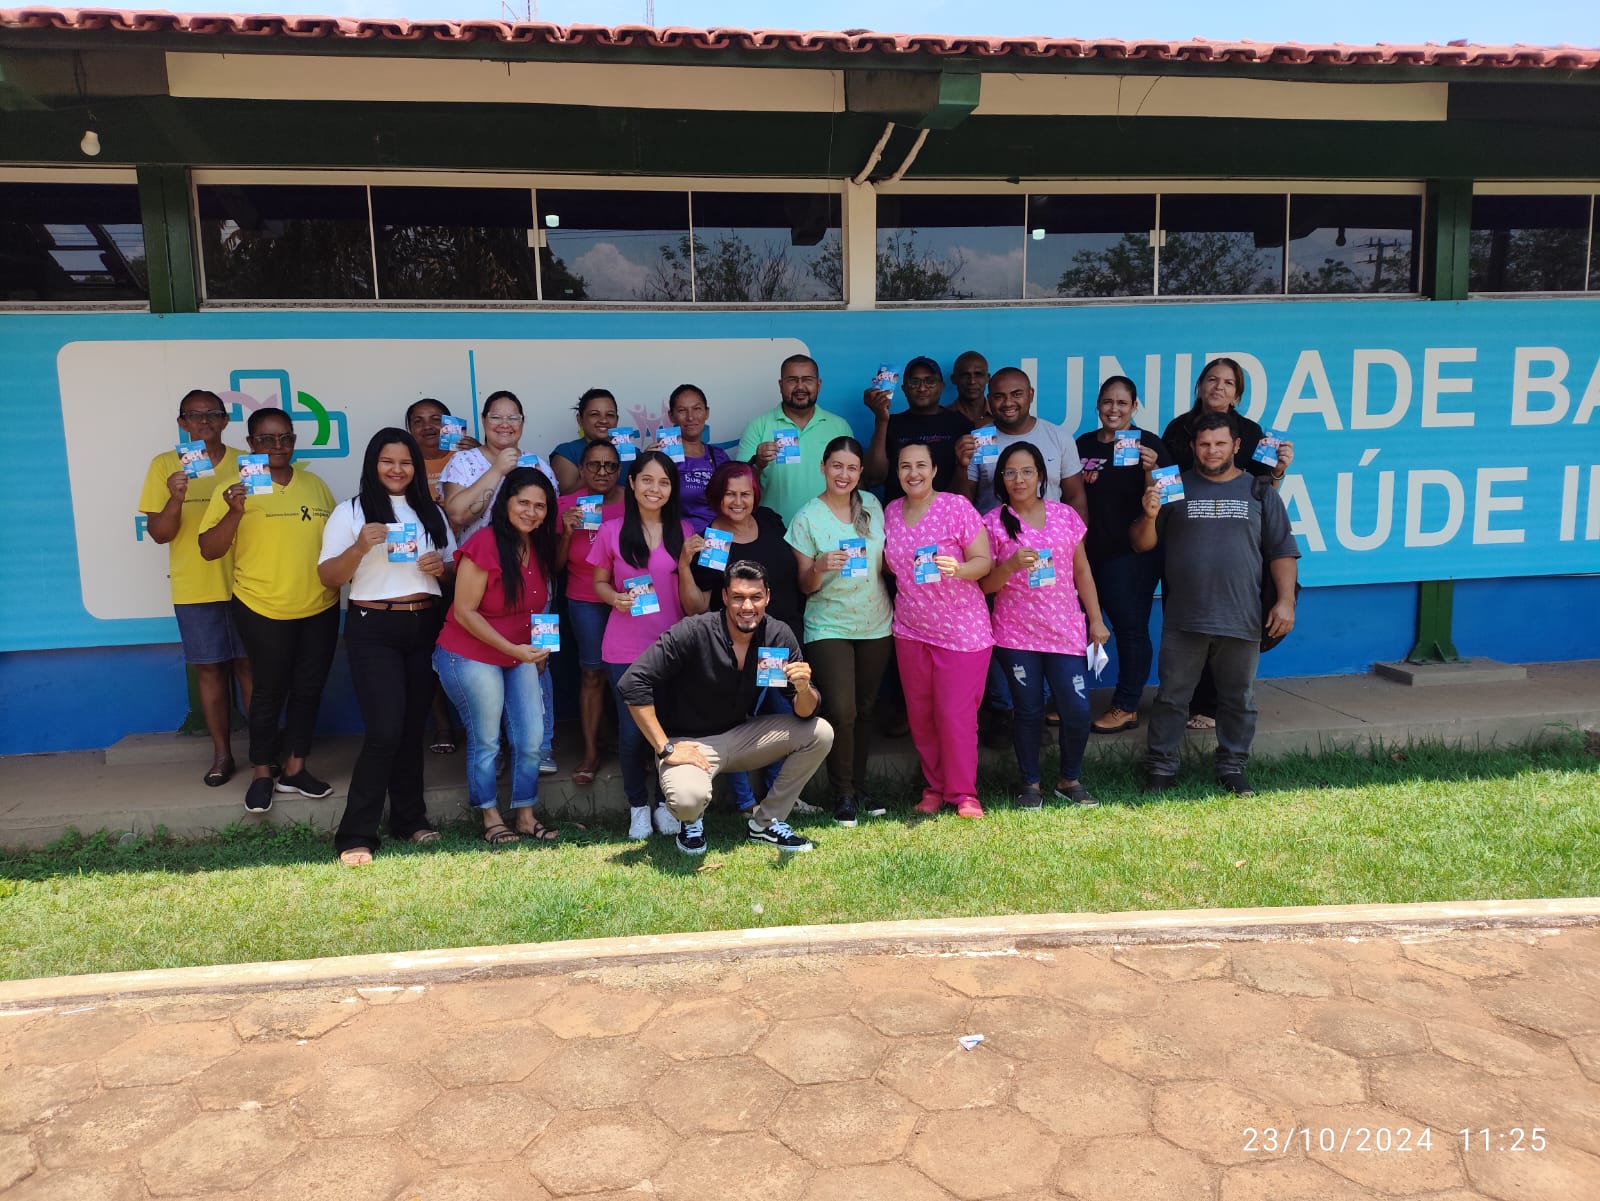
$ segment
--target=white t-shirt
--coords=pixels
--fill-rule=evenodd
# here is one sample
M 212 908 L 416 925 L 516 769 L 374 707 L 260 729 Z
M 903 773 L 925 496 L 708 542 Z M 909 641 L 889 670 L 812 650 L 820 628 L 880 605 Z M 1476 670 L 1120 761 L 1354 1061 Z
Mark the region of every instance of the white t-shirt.
M 441 495 L 445 484 L 453 484 L 464 487 L 469 486 L 490 470 L 491 462 L 481 449 L 476 448 L 467 451 L 455 453 L 445 467 L 439 479 Z M 493 503 L 499 492 L 498 485 L 481 514 L 470 522 L 460 531 L 459 542 L 464 544 L 469 537 L 489 525 Z M 543 466 L 544 460 L 540 458 L 540 468 L 550 480 L 559 495 L 559 489 L 552 472 Z
M 380 601 L 422 593 L 441 594 L 439 580 L 422 572 L 414 562 L 389 563 L 386 544 L 380 543 L 369 549 L 360 561 L 349 586 L 349 600 L 354 601 Z M 361 529 L 367 523 L 358 497 L 336 505 L 324 528 L 320 561 L 324 562 L 345 552 L 354 544 Z M 390 496 L 395 523 L 415 523 L 417 530 L 417 557 L 437 549 L 449 562 L 456 545 L 446 520 L 445 525 L 446 545 L 438 548 L 404 497 Z
M 1044 457 L 1047 475 L 1045 499 L 1059 502 L 1061 498 L 1061 481 L 1081 473 L 1082 465 L 1074 439 L 1062 426 L 1036 418 L 1032 429 L 1024 433 L 1009 434 L 998 430 L 997 444 L 1001 457 L 1013 443 L 1025 441 L 1034 444 Z M 976 508 L 985 515 L 999 506 L 994 490 L 991 465 L 979 465 L 976 455 L 968 468 L 968 478 L 977 482 Z

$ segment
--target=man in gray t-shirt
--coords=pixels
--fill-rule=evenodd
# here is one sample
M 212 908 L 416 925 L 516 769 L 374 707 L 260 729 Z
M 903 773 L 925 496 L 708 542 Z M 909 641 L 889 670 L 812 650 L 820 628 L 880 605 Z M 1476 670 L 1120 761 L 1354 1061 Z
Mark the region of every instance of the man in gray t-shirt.
M 1158 793 L 1174 784 L 1190 698 L 1204 667 L 1210 663 L 1218 692 L 1216 770 L 1219 785 L 1237 795 L 1251 795 L 1244 771 L 1255 729 L 1254 683 L 1263 632 L 1279 637 L 1294 627 L 1297 547 L 1285 509 L 1277 494 L 1234 466 L 1239 442 L 1229 413 L 1204 414 L 1194 425 L 1195 470 L 1182 474 L 1184 498 L 1164 507 L 1154 485 L 1145 493 L 1143 514 L 1130 530 L 1132 549 L 1143 552 L 1164 545 L 1163 630 L 1159 661 L 1159 686 L 1149 721 L 1145 791 Z M 1264 563 L 1270 570 L 1279 598 L 1267 614 L 1262 613 L 1261 588 Z
M 1026 440 L 1039 448 L 1045 460 L 1047 476 L 1045 498 L 1059 500 L 1073 507 L 1087 522 L 1087 504 L 1082 477 L 1082 467 L 1073 434 L 1061 426 L 1039 419 L 1032 414 L 1034 390 L 1026 374 L 1016 367 L 1005 367 L 994 373 L 990 379 L 989 402 L 996 429 L 998 451 L 1002 454 L 1012 444 Z M 975 504 L 981 513 L 986 514 L 1000 505 L 994 490 L 993 464 L 981 464 L 975 455 L 966 472 L 976 488 Z

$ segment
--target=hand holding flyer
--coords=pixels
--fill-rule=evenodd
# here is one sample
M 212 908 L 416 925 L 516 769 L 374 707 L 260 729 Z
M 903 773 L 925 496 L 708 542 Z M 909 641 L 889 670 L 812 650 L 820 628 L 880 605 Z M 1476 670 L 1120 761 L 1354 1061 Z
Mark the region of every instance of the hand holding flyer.
M 890 363 L 884 363 L 879 365 L 876 373 L 867 386 L 867 391 L 883 391 L 892 392 L 898 382 L 899 376 Z
M 1113 467 L 1137 467 L 1141 465 L 1140 449 L 1141 445 L 1140 430 L 1131 428 L 1126 430 L 1120 430 L 1115 433 Z
M 868 574 L 868 562 L 866 552 L 866 540 L 863 536 L 840 539 L 839 548 L 848 555 L 845 565 L 840 572 L 841 578 L 866 578 Z
M 609 431 L 609 435 L 622 463 L 636 462 L 639 442 L 639 431 L 633 426 L 616 426 Z
M 441 430 L 439 444 L 440 450 L 453 451 L 457 449 L 462 439 L 466 434 L 466 423 L 464 419 L 454 416 L 446 415 L 441 417 Z
M 415 563 L 418 558 L 418 536 L 416 523 L 390 523 L 386 525 L 386 549 L 387 561 L 391 563 Z
M 623 580 L 623 586 L 631 601 L 630 616 L 643 616 L 660 612 L 659 599 L 651 576 L 646 574 Z
M 991 424 L 976 428 L 972 433 L 976 446 L 972 461 L 978 464 L 992 467 L 998 462 L 999 452 L 997 427 Z
M 1178 465 L 1155 468 L 1152 474 L 1152 483 L 1159 491 L 1162 506 L 1186 499 Z
M 586 532 L 599 531 L 603 522 L 603 512 L 604 496 L 600 494 L 578 496 L 576 504 L 581 516 L 581 529 Z
M 914 582 L 918 584 L 936 584 L 942 579 L 941 573 L 934 560 L 938 552 L 938 545 L 929 545 L 916 548 L 914 552 L 913 565 Z
M 685 463 L 682 435 L 680 426 L 673 425 L 659 427 L 657 434 L 657 449 L 666 455 L 676 463 Z
M 705 544 L 696 561 L 701 566 L 716 570 L 727 570 L 733 538 L 732 534 L 709 526 L 703 533 Z
M 1279 463 L 1278 447 L 1283 442 L 1288 440 L 1288 435 L 1280 431 L 1274 430 L 1266 430 L 1258 443 L 1252 455 L 1252 460 L 1273 467 L 1277 467 Z
M 773 434 L 777 449 L 776 463 L 782 465 L 792 465 L 801 463 L 798 429 L 791 426 L 778 425 L 774 427 Z
M 553 482 L 555 479 L 553 470 L 537 453 L 527 452 L 519 455 L 518 462 L 518 468 L 527 467 L 537 469 Z
M 272 495 L 273 485 L 268 464 L 268 456 L 264 454 L 239 455 L 239 480 L 247 495 Z
M 789 658 L 790 652 L 788 648 L 763 646 L 758 648 L 757 673 L 757 687 L 788 687 L 788 682 L 784 667 Z
M 559 618 L 554 614 L 533 614 L 531 620 L 531 646 L 545 649 L 552 653 L 560 652 Z
M 1053 587 L 1056 582 L 1056 574 L 1053 562 L 1053 552 L 1051 548 L 1043 547 L 1036 550 L 1038 558 L 1034 566 L 1028 570 L 1027 587 L 1032 588 Z
M 182 468 L 189 479 L 213 477 L 214 468 L 203 441 L 183 441 L 176 444 L 176 448 Z

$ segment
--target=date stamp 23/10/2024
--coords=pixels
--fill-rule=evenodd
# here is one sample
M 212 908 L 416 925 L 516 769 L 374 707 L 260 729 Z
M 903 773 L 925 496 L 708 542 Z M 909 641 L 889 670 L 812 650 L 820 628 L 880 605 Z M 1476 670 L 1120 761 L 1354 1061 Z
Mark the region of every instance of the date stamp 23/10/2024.
M 1547 1144 L 1545 1127 L 1465 1128 L 1452 1131 L 1435 1131 L 1430 1127 L 1341 1127 L 1291 1125 L 1287 1127 L 1246 1127 L 1241 1132 L 1241 1150 L 1247 1153 L 1281 1154 L 1298 1148 L 1305 1152 L 1376 1154 L 1433 1151 L 1436 1139 L 1443 1143 L 1452 1139 L 1464 1153 L 1536 1153 L 1545 1150 Z

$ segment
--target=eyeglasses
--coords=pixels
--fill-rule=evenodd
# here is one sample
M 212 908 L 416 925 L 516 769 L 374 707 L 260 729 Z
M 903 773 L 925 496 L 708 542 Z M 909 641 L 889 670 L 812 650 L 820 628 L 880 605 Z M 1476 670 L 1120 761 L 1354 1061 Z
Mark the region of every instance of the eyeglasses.
M 228 416 L 227 411 L 220 410 L 193 411 L 180 413 L 180 419 L 195 422 L 218 422 L 226 420 Z
M 519 414 L 488 414 L 486 420 L 492 423 L 519 425 L 524 422 L 524 416 Z
M 910 389 L 926 389 L 934 387 L 942 387 L 944 381 L 938 377 L 918 377 L 905 379 L 905 388 Z
M 297 440 L 297 435 L 292 433 L 278 435 L 268 434 L 257 434 L 249 435 L 248 439 L 251 443 L 267 447 L 292 447 Z
M 597 474 L 612 474 L 620 471 L 620 462 L 598 462 L 590 461 L 582 464 L 584 469 Z
M 1008 468 L 1001 471 L 1000 475 L 1003 480 L 1009 481 L 1021 479 L 1036 478 L 1038 474 L 1037 470 L 1031 467 L 1018 468 Z

